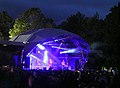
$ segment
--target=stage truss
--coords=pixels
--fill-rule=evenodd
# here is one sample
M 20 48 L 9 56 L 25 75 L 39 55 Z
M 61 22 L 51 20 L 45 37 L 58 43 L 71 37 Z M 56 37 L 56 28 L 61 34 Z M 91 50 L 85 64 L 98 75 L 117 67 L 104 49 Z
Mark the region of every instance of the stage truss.
M 28 59 L 29 57 L 29 69 L 45 69 L 43 68 L 47 69 L 51 68 L 52 69 L 63 69 L 76 70 L 80 70 L 84 69 L 84 66 L 88 59 L 88 55 L 90 48 L 89 50 L 89 45 L 80 37 L 72 36 L 69 34 L 65 34 L 67 35 L 62 35 L 52 38 L 46 40 L 37 44 L 26 56 Z

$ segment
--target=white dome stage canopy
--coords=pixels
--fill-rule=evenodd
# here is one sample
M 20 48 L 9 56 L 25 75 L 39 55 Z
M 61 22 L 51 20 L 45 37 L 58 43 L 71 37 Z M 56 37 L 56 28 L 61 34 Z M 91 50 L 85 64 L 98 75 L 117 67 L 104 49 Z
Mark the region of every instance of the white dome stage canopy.
M 23 68 L 36 69 L 44 69 L 42 68 L 49 69 L 49 68 L 56 69 L 63 69 L 76 70 L 80 70 L 84 68 L 84 66 L 88 59 L 88 54 L 90 50 L 90 47 L 87 42 L 78 35 L 75 34 L 61 29 L 49 28 L 43 28 L 45 29 L 32 30 L 28 32 L 21 34 L 9 40 L 10 41 L 15 42 L 19 42 L 24 44 L 24 47 L 21 58 L 21 63 L 23 64 Z

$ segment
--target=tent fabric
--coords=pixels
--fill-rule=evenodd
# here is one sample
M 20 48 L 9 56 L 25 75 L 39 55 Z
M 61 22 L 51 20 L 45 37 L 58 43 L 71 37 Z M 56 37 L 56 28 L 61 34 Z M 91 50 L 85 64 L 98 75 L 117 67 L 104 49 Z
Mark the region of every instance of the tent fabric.
M 69 34 L 77 37 L 81 37 L 77 35 L 67 31 L 61 29 L 49 28 L 46 28 L 42 29 L 32 30 L 28 32 L 26 32 L 15 37 L 9 40 L 9 41 L 20 42 L 24 42 L 22 43 L 26 42 L 30 42 L 28 43 L 33 42 L 38 42 L 43 41 L 47 39 L 55 37 L 60 35 Z
M 0 45 L 3 46 L 12 46 L 10 45 L 15 46 L 25 46 L 25 44 L 21 42 L 16 42 L 10 41 L 0 40 Z
M 62 37 L 67 34 L 76 38 L 78 38 L 80 43 L 86 45 L 89 49 L 89 46 L 87 42 L 82 38 L 78 35 L 67 31 L 61 29 L 51 28 L 45 28 L 41 29 L 38 29 L 29 31 L 21 34 L 9 40 L 11 42 L 16 43 L 16 41 L 18 45 L 18 43 L 24 45 L 24 50 L 23 57 L 26 57 L 26 54 L 30 52 L 37 44 L 43 42 L 52 38 L 53 39 L 59 36 Z

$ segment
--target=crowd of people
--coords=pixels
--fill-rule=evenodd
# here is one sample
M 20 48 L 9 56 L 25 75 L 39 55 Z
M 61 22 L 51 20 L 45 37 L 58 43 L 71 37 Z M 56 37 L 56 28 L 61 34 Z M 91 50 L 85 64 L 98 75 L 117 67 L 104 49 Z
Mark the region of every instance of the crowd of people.
M 62 70 L 43 70 L 20 70 L 12 68 L 13 69 L 0 69 L 0 88 L 120 88 L 119 84 L 120 80 L 120 77 L 118 72 L 112 73 L 114 72 L 110 72 L 103 70 L 97 71 L 99 70 L 85 70 L 81 71 L 77 70 L 78 71 Z

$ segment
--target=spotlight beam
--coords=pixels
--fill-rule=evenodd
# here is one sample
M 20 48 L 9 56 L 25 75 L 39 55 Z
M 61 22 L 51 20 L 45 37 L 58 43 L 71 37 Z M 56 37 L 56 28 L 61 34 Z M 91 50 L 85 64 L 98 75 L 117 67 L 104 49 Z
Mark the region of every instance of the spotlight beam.
M 79 53 L 80 51 L 76 49 L 68 49 L 70 50 L 62 51 L 61 50 L 60 54 L 65 53 Z
M 29 56 L 41 62 L 42 62 L 39 58 L 31 54 Z
M 48 52 L 46 51 L 44 51 L 44 58 L 43 62 L 46 63 L 48 63 Z
M 85 49 L 78 47 L 80 48 L 65 48 L 54 46 L 51 47 L 54 48 L 55 48 L 68 51 L 69 50 L 74 50 L 79 51 L 83 50 L 88 52 L 89 51 Z
M 37 44 L 38 48 L 42 50 L 45 50 L 45 47 L 39 44 Z
M 46 42 L 43 43 L 43 45 L 51 43 L 62 40 L 70 38 L 71 37 L 64 37 L 66 38 L 61 38 L 50 41 Z

